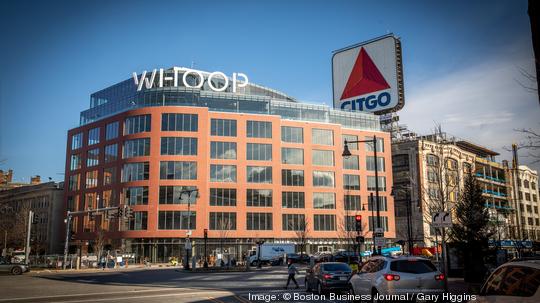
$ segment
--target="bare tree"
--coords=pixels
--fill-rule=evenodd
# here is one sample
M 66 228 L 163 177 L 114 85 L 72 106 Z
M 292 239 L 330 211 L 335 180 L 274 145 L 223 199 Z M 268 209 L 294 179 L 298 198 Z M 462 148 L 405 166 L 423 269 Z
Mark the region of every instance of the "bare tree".
M 223 246 L 224 240 L 227 239 L 230 234 L 232 226 L 232 221 L 228 218 L 223 217 L 218 222 L 218 234 L 220 238 L 220 252 L 222 256 L 223 259 L 224 255 L 223 250 L 224 252 Z
M 309 223 L 306 217 L 304 215 L 304 220 L 299 222 L 296 227 L 292 222 L 289 222 L 289 227 L 293 230 L 295 230 L 296 241 L 298 246 L 298 248 L 300 251 L 300 260 L 303 260 L 303 256 L 307 245 L 307 241 L 309 233 Z
M 100 225 L 96 227 L 95 236 L 95 240 L 93 245 L 94 251 L 95 252 L 99 262 L 101 257 L 103 253 L 104 247 L 107 242 L 107 238 L 106 235 L 107 231 Z
M 344 219 L 339 221 L 338 226 L 338 238 L 346 243 L 347 251 L 356 251 L 357 245 L 357 235 L 366 236 L 369 229 L 369 221 L 365 219 L 362 220 L 362 230 L 359 234 L 355 228 L 355 214 L 350 208 L 345 205 L 342 217 Z
M 529 152 L 527 156 L 534 159 L 532 163 L 540 163 L 540 131 L 531 128 L 527 129 L 516 129 L 515 131 L 520 133 L 524 136 L 524 140 L 518 144 L 518 149 L 523 149 Z M 511 148 L 504 148 L 508 150 L 511 150 Z

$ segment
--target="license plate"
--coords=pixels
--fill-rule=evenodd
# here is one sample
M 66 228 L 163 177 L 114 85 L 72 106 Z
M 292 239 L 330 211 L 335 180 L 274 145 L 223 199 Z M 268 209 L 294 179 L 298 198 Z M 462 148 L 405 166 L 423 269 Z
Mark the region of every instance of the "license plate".
M 347 277 L 339 277 L 339 280 L 347 280 Z

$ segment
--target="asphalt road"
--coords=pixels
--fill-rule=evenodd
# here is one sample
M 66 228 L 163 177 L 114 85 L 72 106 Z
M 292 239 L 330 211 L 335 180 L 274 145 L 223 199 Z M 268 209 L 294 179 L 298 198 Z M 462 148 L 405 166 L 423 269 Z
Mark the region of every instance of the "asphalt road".
M 282 302 L 313 302 L 312 298 L 303 296 L 314 294 L 306 293 L 303 289 L 304 274 L 296 275 L 301 288 L 285 290 L 284 286 L 287 278 L 286 267 L 273 267 L 247 272 L 208 273 L 193 273 L 171 268 L 161 269 L 138 269 L 117 271 L 113 270 L 107 270 L 103 272 L 39 273 L 32 273 L 19 276 L 1 275 L 0 280 L 1 290 L 0 303 L 9 302 L 25 303 L 30 302 L 64 303 L 87 302 L 131 302 L 135 303 L 144 302 L 184 302 L 243 303 L 255 301 Z

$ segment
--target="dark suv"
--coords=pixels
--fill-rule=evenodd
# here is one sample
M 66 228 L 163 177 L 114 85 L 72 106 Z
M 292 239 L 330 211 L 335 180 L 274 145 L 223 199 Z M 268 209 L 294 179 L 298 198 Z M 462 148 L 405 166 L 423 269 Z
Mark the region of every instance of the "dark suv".
M 336 262 L 322 262 L 316 264 L 312 269 L 308 269 L 305 278 L 305 286 L 307 291 L 315 290 L 319 295 L 329 290 L 340 291 L 349 289 L 348 282 L 352 272 L 351 268 L 346 263 Z

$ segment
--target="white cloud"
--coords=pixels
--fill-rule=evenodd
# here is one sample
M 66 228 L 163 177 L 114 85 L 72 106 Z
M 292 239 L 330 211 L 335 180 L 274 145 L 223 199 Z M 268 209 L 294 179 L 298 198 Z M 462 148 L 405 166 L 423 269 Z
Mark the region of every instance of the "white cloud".
M 445 75 L 424 83 L 406 83 L 410 86 L 406 91 L 406 104 L 400 115 L 401 121 L 413 131 L 423 134 L 430 132 L 433 128 L 435 122 L 440 123 L 445 131 L 449 133 L 495 150 L 501 153 L 501 159 L 509 159 L 510 155 L 503 148 L 521 140 L 521 134 L 517 133 L 514 129 L 525 128 L 540 129 L 540 107 L 538 103 L 537 95 L 528 91 L 517 82 L 524 79 L 518 68 L 522 68 L 532 72 L 534 66 L 530 51 L 524 51 L 512 57 L 491 59 Z M 531 162 L 530 159 L 523 159 L 524 163 Z

